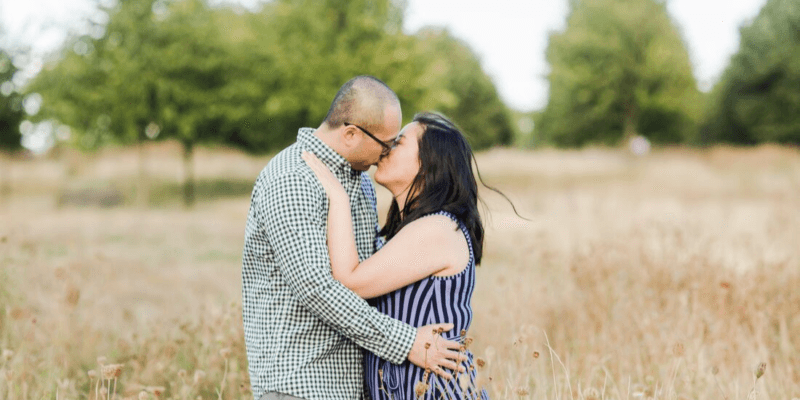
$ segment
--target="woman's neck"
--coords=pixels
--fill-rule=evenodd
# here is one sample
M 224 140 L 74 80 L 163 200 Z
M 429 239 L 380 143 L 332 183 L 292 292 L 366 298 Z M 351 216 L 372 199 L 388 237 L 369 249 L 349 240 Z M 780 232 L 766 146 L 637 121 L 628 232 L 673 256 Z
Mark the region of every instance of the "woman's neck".
M 412 185 L 409 185 L 408 187 L 393 196 L 398 206 L 398 209 L 402 215 L 402 213 L 406 205 L 411 188 Z

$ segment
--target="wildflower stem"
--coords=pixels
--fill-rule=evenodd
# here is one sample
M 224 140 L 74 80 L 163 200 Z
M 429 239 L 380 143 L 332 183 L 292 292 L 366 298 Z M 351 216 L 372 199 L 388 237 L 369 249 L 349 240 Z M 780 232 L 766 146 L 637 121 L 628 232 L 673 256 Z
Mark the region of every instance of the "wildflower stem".
M 551 365 L 553 369 L 554 379 L 555 383 L 555 374 L 554 367 L 552 363 L 553 355 L 558 360 L 564 371 L 571 399 L 574 400 L 574 396 L 573 395 L 570 381 L 568 372 L 565 366 L 558 355 L 554 351 L 550 345 L 546 332 L 544 332 L 548 348 L 550 352 L 551 356 Z
M 728 396 L 726 395 L 717 378 L 716 375 L 713 375 L 715 381 L 717 386 L 720 391 L 722 395 L 724 400 L 728 400 Z
M 222 394 L 224 390 L 227 375 L 228 365 L 228 360 L 226 357 L 225 362 L 223 377 L 220 385 L 220 389 L 217 391 L 219 400 L 222 400 Z

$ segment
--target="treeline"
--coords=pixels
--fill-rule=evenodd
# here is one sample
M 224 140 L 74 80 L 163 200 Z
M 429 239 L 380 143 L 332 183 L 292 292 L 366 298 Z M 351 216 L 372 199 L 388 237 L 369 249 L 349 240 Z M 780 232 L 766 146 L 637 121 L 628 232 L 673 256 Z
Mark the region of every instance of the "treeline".
M 510 115 L 472 50 L 444 30 L 429 29 L 411 36 L 402 33 L 403 3 L 389 0 L 278 0 L 264 3 L 258 11 L 212 6 L 202 0 L 119 0 L 113 7 L 104 9 L 109 21 L 67 43 L 57 60 L 47 65 L 24 90 L 42 95 L 42 110 L 33 117 L 37 120 L 54 120 L 71 128 L 71 144 L 89 150 L 108 144 L 134 144 L 149 140 L 173 139 L 182 143 L 188 158 L 196 144 L 217 143 L 235 146 L 254 153 L 272 152 L 294 141 L 299 127 L 319 125 L 338 87 L 354 75 L 369 74 L 382 79 L 400 95 L 406 120 L 419 110 L 439 110 L 460 122 L 476 149 L 512 142 L 513 133 Z
M 635 135 L 641 135 L 656 143 L 702 145 L 717 143 L 754 144 L 764 141 L 800 145 L 800 2 L 793 0 L 769 0 L 752 23 L 741 28 L 741 46 L 709 96 L 698 91 L 685 44 L 678 29 L 667 13 L 665 2 L 654 0 L 572 0 L 565 30 L 551 34 L 546 56 L 551 69 L 547 77 L 550 85 L 550 98 L 545 109 L 535 114 L 536 130 L 533 141 L 567 147 L 591 144 L 616 144 Z
M 274 151 L 293 141 L 298 127 L 319 124 L 338 86 L 356 74 L 372 74 L 386 81 L 400 96 L 406 121 L 418 110 L 444 111 L 462 126 L 476 149 L 512 144 L 572 147 L 590 144 L 616 144 L 640 134 L 654 143 L 704 145 L 720 142 L 754 144 L 763 142 L 800 143 L 800 2 L 793 0 L 768 0 L 758 16 L 741 30 L 741 47 L 710 94 L 699 92 L 684 41 L 662 0 L 570 0 L 565 30 L 551 33 L 547 50 L 549 98 L 546 108 L 533 113 L 534 134 L 515 138 L 516 118 L 499 99 L 495 88 L 470 48 L 444 30 L 428 29 L 409 36 L 403 33 L 403 0 L 276 0 L 264 3 L 258 11 L 211 6 L 203 0 L 121 0 L 104 10 L 109 17 L 88 34 L 68 41 L 55 61 L 49 63 L 24 90 L 6 85 L 16 68 L 0 51 L 1 147 L 18 149 L 23 94 L 39 93 L 42 109 L 31 120 L 52 120 L 71 128 L 70 144 L 88 150 L 112 143 L 124 145 L 169 139 L 182 143 L 189 161 L 195 144 L 222 143 L 258 153 Z

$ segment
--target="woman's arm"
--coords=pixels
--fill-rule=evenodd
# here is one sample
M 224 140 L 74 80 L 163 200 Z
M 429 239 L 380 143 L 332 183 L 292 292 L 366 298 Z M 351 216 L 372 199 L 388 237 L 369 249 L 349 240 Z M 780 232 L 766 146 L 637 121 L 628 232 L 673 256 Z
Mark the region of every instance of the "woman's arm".
M 349 198 L 339 182 L 326 166 L 310 153 L 304 153 L 303 157 L 318 177 L 330 200 L 327 231 L 329 254 L 333 276 L 360 296 L 366 298 L 377 297 L 457 265 L 462 266 L 467 264 L 469 252 L 466 241 L 455 223 L 446 216 L 436 215 L 422 218 L 407 225 L 379 251 L 363 262 L 359 262 L 353 230 Z

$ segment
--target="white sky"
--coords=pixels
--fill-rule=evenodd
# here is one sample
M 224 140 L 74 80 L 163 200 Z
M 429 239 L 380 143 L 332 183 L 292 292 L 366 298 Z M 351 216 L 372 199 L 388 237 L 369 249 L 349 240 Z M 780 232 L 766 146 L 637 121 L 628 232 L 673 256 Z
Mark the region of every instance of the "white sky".
M 493 79 L 503 100 L 511 107 L 522 110 L 541 109 L 547 102 L 546 62 L 544 56 L 549 31 L 563 29 L 567 10 L 567 0 L 407 0 L 408 7 L 405 22 L 405 30 L 411 34 L 424 25 L 447 26 L 455 36 L 467 42 L 479 56 L 486 71 Z M 688 46 L 696 77 L 702 90 L 708 90 L 716 81 L 726 66 L 730 57 L 738 48 L 739 26 L 757 15 L 766 0 L 667 0 L 669 11 L 681 30 Z M 68 29 L 82 29 L 82 20 L 91 15 L 94 2 L 108 0 L 0 0 L 0 24 L 12 46 L 29 45 L 39 52 L 54 49 L 62 42 Z M 233 0 L 245 4 L 252 4 L 258 0 Z M 29 74 L 38 70 L 34 65 Z

